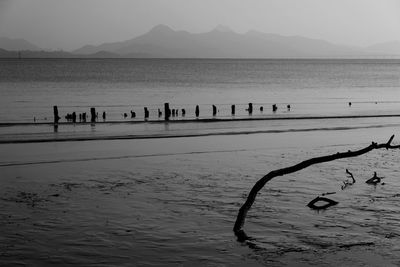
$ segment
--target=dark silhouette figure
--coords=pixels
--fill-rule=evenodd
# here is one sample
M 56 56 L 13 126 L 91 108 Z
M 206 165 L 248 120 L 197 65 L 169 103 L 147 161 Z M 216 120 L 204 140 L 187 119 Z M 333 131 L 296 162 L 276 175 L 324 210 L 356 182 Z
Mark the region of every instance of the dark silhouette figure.
M 162 117 L 162 112 L 159 108 L 158 110 L 158 116 L 159 118 Z
M 182 118 L 183 117 L 184 117 L 186 112 L 185 109 L 181 109 Z
M 175 109 L 172 109 L 172 116 L 175 117 Z
M 278 109 L 276 104 L 273 104 L 272 107 L 272 111 L 274 112 L 278 111 L 276 110 Z
M 352 106 L 352 102 L 350 102 L 348 104 L 350 108 Z
M 144 107 L 144 118 L 147 119 L 149 118 L 149 111 L 147 107 Z
M 231 115 L 234 116 L 235 114 L 235 105 L 231 105 Z
M 102 116 L 103 121 L 107 120 L 106 119 L 106 113 L 104 110 Z
M 217 107 L 214 105 L 212 105 L 212 112 L 213 116 L 216 116 L 217 112 Z
M 72 115 L 72 122 L 75 123 L 76 123 L 76 117 L 77 119 L 76 112 L 73 112 Z
M 260 112 L 263 112 L 263 106 L 260 107 Z
M 290 111 L 291 107 L 291 105 L 289 103 L 287 106 L 287 110 Z
M 123 116 L 125 118 L 127 118 L 128 114 L 127 116 L 127 113 L 124 113 Z M 132 110 L 131 113 L 132 115 Z M 132 117 L 132 116 L 131 115 L 131 117 Z
M 200 113 L 199 108 L 199 107 L 200 106 L 196 105 L 195 112 L 196 117 L 199 117 L 199 111 Z

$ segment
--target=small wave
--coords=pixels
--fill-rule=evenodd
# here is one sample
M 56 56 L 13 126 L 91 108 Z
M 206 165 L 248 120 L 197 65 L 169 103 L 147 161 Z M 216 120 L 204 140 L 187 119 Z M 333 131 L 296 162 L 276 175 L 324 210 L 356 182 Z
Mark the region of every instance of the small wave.
M 136 155 L 128 155 L 109 157 L 95 157 L 87 158 L 69 159 L 47 160 L 38 161 L 22 162 L 12 162 L 0 163 L 0 167 L 22 166 L 27 165 L 51 164 L 61 163 L 78 162 L 92 161 L 105 160 L 117 160 L 121 159 L 140 158 L 163 156 L 191 155 L 199 154 L 222 153 L 240 152 L 245 151 L 250 151 L 250 149 L 236 149 L 234 150 L 226 150 L 204 151 L 194 151 L 190 152 L 172 153 L 158 153 L 154 154 Z
M 227 116 L 223 118 L 192 118 L 188 117 L 187 119 L 175 119 L 171 118 L 168 122 L 163 119 L 147 120 L 131 120 L 101 121 L 97 121 L 96 124 L 135 124 L 152 123 L 156 124 L 183 123 L 206 123 L 229 122 L 252 121 L 269 121 L 292 120 L 316 120 L 339 119 L 351 119 L 374 118 L 381 118 L 400 117 L 400 114 L 376 114 L 372 115 L 339 115 L 311 116 L 298 116 L 294 115 L 290 116 L 258 116 L 254 117 L 244 116 L 237 116 L 235 117 Z M 53 122 L 0 122 L 0 127 L 22 126 L 45 125 L 53 125 Z M 74 123 L 70 122 L 59 122 L 58 125 L 74 125 Z M 79 122 L 78 125 L 93 124 L 90 122 Z
M 308 128 L 290 129 L 262 130 L 231 131 L 192 133 L 172 134 L 160 132 L 156 134 L 136 135 L 119 135 L 97 136 L 79 136 L 75 137 L 71 136 L 65 137 L 56 137 L 28 139 L 16 139 L 0 140 L 0 144 L 36 143 L 57 142 L 98 141 L 115 140 L 149 139 L 175 138 L 196 137 L 214 136 L 231 135 L 245 135 L 254 134 L 289 133 L 301 132 L 324 131 L 340 131 L 360 129 L 376 128 L 395 127 L 400 126 L 400 124 L 383 124 L 381 125 L 351 126 L 325 127 Z

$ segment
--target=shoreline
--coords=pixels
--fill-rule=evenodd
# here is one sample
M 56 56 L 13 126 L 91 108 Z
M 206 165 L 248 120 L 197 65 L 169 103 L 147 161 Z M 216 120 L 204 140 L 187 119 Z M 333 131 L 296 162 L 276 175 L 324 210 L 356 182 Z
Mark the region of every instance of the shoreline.
M 58 122 L 57 126 L 58 125 L 82 125 L 105 124 L 138 124 L 147 123 L 152 124 L 185 123 L 192 123 L 196 122 L 201 123 L 226 122 L 237 121 L 237 122 L 244 121 L 263 121 L 286 120 L 311 120 L 334 119 L 346 119 L 369 118 L 381 118 L 400 117 L 400 114 L 379 114 L 375 115 L 349 115 L 315 116 L 292 116 L 270 117 L 245 117 L 235 118 L 234 116 L 230 118 L 201 118 L 193 119 L 195 118 L 183 119 L 171 119 L 167 121 L 165 120 L 154 120 L 132 121 L 134 120 L 126 121 L 96 121 L 95 123 L 89 122 Z M 0 123 L 0 127 L 25 126 L 40 126 L 47 125 L 52 126 L 55 124 L 51 122 L 4 122 Z
M 400 123 L 396 125 L 391 124 L 385 125 L 368 126 L 352 127 L 342 127 L 320 128 L 297 129 L 279 130 L 259 130 L 251 131 L 225 132 L 218 132 L 214 133 L 212 132 L 204 133 L 172 134 L 142 135 L 115 135 L 92 137 L 71 137 L 61 138 L 55 137 L 51 138 L 16 140 L 5 140 L 7 141 L 0 140 L 0 144 L 13 144 L 36 143 L 64 142 L 96 141 L 128 140 L 155 139 L 180 138 L 202 137 L 213 136 L 224 136 L 241 135 L 264 134 L 294 133 L 299 132 L 329 131 L 347 131 L 360 129 L 381 128 L 391 127 L 396 126 L 400 126 Z

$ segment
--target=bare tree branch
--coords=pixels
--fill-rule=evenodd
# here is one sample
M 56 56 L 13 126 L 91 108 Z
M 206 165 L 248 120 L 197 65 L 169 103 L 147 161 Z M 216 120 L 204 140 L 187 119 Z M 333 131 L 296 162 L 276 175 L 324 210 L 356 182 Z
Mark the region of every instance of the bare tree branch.
M 400 148 L 400 145 L 396 146 L 392 146 L 391 143 L 395 135 L 392 135 L 387 143 L 383 143 L 379 144 L 373 142 L 368 146 L 360 150 L 338 153 L 326 156 L 323 156 L 309 159 L 292 166 L 272 171 L 267 174 L 259 180 L 256 183 L 251 190 L 245 202 L 239 210 L 233 230 L 238 239 L 238 241 L 242 242 L 249 239 L 248 237 L 242 228 L 243 228 L 247 214 L 254 202 L 259 191 L 263 188 L 266 183 L 277 176 L 281 176 L 301 170 L 315 164 L 332 161 L 343 158 L 356 157 L 369 152 L 375 149 L 379 149 L 383 148 L 390 149 L 395 149 Z

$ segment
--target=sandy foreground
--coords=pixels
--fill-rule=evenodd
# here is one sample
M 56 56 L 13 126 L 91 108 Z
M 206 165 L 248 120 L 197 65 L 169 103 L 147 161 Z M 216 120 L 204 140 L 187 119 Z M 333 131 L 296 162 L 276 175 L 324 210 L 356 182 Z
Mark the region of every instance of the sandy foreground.
M 400 151 L 374 151 L 360 157 L 322 164 L 272 181 L 259 196 L 248 217 L 245 228 L 254 239 L 248 243 L 237 243 L 232 228 L 239 208 L 253 184 L 269 171 L 294 164 L 308 158 L 365 147 L 372 141 L 386 142 L 392 134 L 397 134 L 394 144 L 399 144 L 400 132 L 396 126 L 364 129 L 209 136 L 154 139 L 116 140 L 11 144 L 0 144 L 0 218 L 0 265 L 53 266 L 58 265 L 105 266 L 244 266 L 399 266 L 400 217 L 398 199 L 400 192 L 399 161 Z M 319 194 L 335 191 L 330 197 L 338 201 L 338 205 L 318 214 L 305 205 Z M 343 191 L 340 187 L 346 179 L 345 168 L 354 172 L 357 183 Z M 376 171 L 383 177 L 384 184 L 372 187 L 363 183 Z

